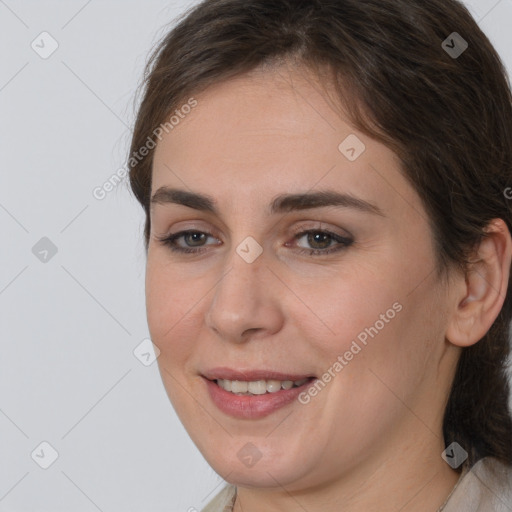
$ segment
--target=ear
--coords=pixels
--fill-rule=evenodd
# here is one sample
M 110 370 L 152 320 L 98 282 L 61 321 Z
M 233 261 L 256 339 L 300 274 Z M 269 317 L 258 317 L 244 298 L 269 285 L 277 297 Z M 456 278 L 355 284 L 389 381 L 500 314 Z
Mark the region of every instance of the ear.
M 462 347 L 466 347 L 474 344 L 484 337 L 497 317 L 503 305 L 507 291 L 512 255 L 512 243 L 510 233 L 503 219 L 493 219 L 486 228 L 487 235 L 476 249 L 474 253 L 474 257 L 465 276 L 460 276 L 459 286 L 456 298 L 457 305 L 449 321 L 446 337 L 452 344 Z

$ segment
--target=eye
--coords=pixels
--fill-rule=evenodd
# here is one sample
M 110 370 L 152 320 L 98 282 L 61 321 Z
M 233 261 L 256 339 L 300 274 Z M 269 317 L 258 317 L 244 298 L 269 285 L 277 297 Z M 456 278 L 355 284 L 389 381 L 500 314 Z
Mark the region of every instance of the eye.
M 295 234 L 294 239 L 299 240 L 305 238 L 305 242 L 309 245 L 309 248 L 299 245 L 301 249 L 297 252 L 301 254 L 307 253 L 310 255 L 324 255 L 337 252 L 348 247 L 353 243 L 353 239 L 345 237 L 335 233 L 325 230 L 311 229 L 309 230 L 305 230 Z
M 159 242 L 168 247 L 174 252 L 189 253 L 196 253 L 205 252 L 203 248 L 208 238 L 214 239 L 214 237 L 208 233 L 194 230 L 189 230 L 187 231 L 182 231 L 168 236 L 160 237 L 156 237 Z M 184 246 L 177 243 L 181 238 L 184 243 Z M 208 244 L 211 245 L 219 245 L 217 244 Z

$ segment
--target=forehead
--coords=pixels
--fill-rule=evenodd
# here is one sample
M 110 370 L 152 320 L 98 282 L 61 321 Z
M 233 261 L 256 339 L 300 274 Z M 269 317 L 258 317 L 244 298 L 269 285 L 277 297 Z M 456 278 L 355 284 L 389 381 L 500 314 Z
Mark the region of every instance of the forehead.
M 155 151 L 153 166 L 152 193 L 164 186 L 186 188 L 218 197 L 219 203 L 234 201 L 235 196 L 241 203 L 256 205 L 284 192 L 290 193 L 328 187 L 378 200 L 383 210 L 396 206 L 396 195 L 415 195 L 399 171 L 399 160 L 390 149 L 356 130 L 342 113 L 326 96 L 325 91 L 312 75 L 301 71 L 278 68 L 273 70 L 260 71 L 217 84 L 194 96 L 198 104 L 168 133 L 164 134 Z

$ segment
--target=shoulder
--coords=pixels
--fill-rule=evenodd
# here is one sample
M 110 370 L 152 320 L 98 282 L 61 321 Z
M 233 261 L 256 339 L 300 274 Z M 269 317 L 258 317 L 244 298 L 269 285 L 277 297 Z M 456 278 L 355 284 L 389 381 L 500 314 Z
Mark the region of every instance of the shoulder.
M 233 485 L 226 485 L 200 512 L 232 512 L 233 507 L 236 495 L 236 487 Z
M 446 512 L 458 512 L 462 510 L 469 512 L 509 512 L 512 508 L 512 468 L 491 457 L 487 457 L 478 461 L 473 467 L 462 474 L 459 482 L 442 510 Z

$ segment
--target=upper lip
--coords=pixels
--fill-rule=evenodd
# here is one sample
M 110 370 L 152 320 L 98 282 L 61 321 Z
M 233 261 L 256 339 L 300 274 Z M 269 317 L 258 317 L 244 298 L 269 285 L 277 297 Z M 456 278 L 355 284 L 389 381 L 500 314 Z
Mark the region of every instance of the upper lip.
M 308 378 L 315 377 L 311 374 L 301 373 L 288 373 L 264 369 L 257 369 L 237 370 L 225 367 L 218 367 L 202 372 L 201 375 L 210 380 L 216 380 L 220 379 L 224 380 L 241 381 L 275 380 L 284 381 L 298 381 Z

